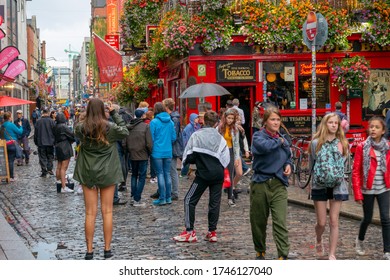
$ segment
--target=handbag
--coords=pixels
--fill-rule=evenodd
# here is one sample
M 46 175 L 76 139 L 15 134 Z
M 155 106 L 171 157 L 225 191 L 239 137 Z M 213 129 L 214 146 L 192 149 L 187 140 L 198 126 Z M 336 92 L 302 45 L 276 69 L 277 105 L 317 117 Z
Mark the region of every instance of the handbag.
M 224 171 L 224 179 L 223 186 L 224 190 L 226 188 L 230 188 L 231 186 L 230 174 L 228 168 L 225 168 Z

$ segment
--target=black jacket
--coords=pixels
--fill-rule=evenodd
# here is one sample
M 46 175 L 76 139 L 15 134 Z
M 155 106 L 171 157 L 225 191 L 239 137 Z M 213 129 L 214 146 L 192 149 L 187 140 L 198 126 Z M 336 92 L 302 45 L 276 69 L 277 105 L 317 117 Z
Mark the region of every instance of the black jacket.
M 73 156 L 73 152 L 72 143 L 75 142 L 75 136 L 73 132 L 71 130 L 66 124 L 67 121 L 65 115 L 61 113 L 59 113 L 56 117 L 56 125 L 53 130 L 54 135 L 55 139 L 55 145 L 57 158 L 60 162 L 61 161 L 71 158 Z
M 35 145 L 40 146 L 53 146 L 55 141 L 54 137 L 53 130 L 55 126 L 55 122 L 48 116 L 43 116 L 36 122 L 34 136 L 34 141 Z

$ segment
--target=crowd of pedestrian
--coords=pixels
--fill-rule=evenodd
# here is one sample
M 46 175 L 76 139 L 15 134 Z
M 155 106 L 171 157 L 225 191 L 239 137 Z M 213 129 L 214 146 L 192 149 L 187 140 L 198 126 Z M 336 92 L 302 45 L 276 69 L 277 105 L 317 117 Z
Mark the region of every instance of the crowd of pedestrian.
M 113 206 L 128 203 L 120 200 L 118 192 L 130 190 L 130 204 L 135 207 L 146 207 L 146 201 L 143 192 L 148 176 L 151 183 L 157 183 L 151 205 L 168 207 L 177 200 L 184 202 L 184 231 L 171 239 L 177 242 L 196 242 L 195 219 L 196 206 L 205 191 L 209 190 L 208 229 L 204 239 L 210 242 L 218 242 L 217 229 L 223 193 L 227 195 L 226 201 L 229 207 L 237 207 L 241 176 L 252 174 L 248 190 L 250 202 L 249 216 L 256 259 L 262 260 L 266 258 L 266 247 L 268 218 L 272 216 L 272 231 L 279 259 L 288 259 L 290 244 L 287 225 L 287 204 L 289 177 L 292 172 L 291 134 L 282 122 L 282 115 L 277 107 L 256 102 L 250 125 L 254 132 L 252 138 L 248 140 L 244 128 L 245 118 L 238 99 L 228 100 L 225 107 L 215 113 L 210 103 L 204 103 L 199 112 L 190 114 L 188 124 L 182 119 L 172 98 L 167 98 L 151 107 L 143 100 L 133 112 L 114 104 L 91 98 L 84 109 L 72 108 L 34 110 L 30 117 L 34 129 L 33 139 L 37 149 L 42 179 L 55 174 L 60 193 L 71 193 L 75 191 L 69 184 L 68 165 L 73 156 L 76 161 L 73 177 L 81 186 L 78 193 L 83 193 L 85 204 L 85 218 L 86 260 L 93 260 L 93 243 L 97 213 L 100 204 L 103 221 L 104 245 L 104 256 L 107 260 L 114 255 L 111 246 L 113 223 Z M 349 151 L 348 142 L 345 135 L 344 117 L 339 110 L 325 115 L 309 145 L 310 166 L 312 174 L 310 197 L 313 201 L 317 219 L 313 232 L 314 246 L 319 257 L 326 255 L 329 260 L 336 260 L 339 231 L 339 214 L 343 201 L 348 200 L 349 194 L 344 175 L 344 161 Z M 390 146 L 385 136 L 387 129 L 382 118 L 374 117 L 369 122 L 369 138 L 357 147 L 353 169 L 353 192 L 355 199 L 363 208 L 364 215 L 356 240 L 356 253 L 364 256 L 364 242 L 368 226 L 372 218 L 374 200 L 378 201 L 382 226 L 384 259 L 390 259 L 390 239 L 389 196 L 390 184 L 387 167 L 390 160 Z M 19 165 L 28 164 L 31 150 L 27 141 L 32 131 L 29 120 L 19 110 L 14 122 L 10 113 L 0 111 L 1 131 L 0 137 L 6 139 L 11 183 L 15 180 L 14 161 Z M 179 193 L 180 177 L 193 180 L 185 195 Z M 327 222 L 329 214 L 329 252 L 325 252 L 323 237 Z M 18 146 L 23 148 L 20 156 L 18 152 Z M 250 168 L 246 161 L 253 163 Z M 190 175 L 194 168 L 195 176 Z

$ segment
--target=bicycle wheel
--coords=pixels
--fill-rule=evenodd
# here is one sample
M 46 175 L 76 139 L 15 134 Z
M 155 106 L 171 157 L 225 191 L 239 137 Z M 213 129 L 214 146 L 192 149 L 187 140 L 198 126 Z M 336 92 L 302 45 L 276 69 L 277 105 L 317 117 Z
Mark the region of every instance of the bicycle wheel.
M 299 156 L 297 166 L 297 185 L 302 189 L 307 187 L 310 181 L 311 177 L 311 171 L 309 159 L 308 152 L 302 150 L 302 151 Z

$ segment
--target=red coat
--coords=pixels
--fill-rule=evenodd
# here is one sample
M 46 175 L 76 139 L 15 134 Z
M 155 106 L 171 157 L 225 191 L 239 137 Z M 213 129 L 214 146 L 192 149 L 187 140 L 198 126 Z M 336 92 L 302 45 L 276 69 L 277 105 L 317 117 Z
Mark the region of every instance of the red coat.
M 364 187 L 363 162 L 363 148 L 364 142 L 359 144 L 356 148 L 352 173 L 352 181 L 354 196 L 355 200 L 363 200 L 362 189 Z M 378 165 L 376 156 L 373 148 L 371 146 L 370 151 L 370 165 L 368 173 L 367 180 L 365 188 L 370 190 L 372 188 L 376 170 Z M 390 174 L 389 170 L 390 166 L 390 152 L 388 152 L 386 156 L 386 167 L 387 165 L 386 171 L 384 174 L 384 181 L 387 189 L 390 189 Z

